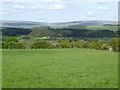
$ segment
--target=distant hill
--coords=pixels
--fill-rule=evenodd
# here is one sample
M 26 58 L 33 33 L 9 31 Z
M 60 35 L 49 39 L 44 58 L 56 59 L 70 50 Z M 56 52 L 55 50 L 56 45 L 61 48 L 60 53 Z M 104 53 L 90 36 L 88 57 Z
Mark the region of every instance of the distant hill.
M 102 21 L 98 20 L 84 21 L 75 21 L 67 22 L 53 23 L 40 22 L 26 21 L 14 21 L 0 20 L 0 26 L 2 23 L 2 27 L 22 27 L 27 28 L 36 27 L 45 26 L 49 26 L 55 28 L 60 28 L 73 25 L 78 26 L 101 26 L 105 24 L 108 24 L 115 25 L 119 23 L 116 21 Z
M 18 27 L 29 28 L 33 27 L 44 26 L 44 23 L 43 22 L 39 22 L 27 21 L 12 21 L 0 20 L 0 25 L 1 23 L 2 27 Z
M 105 24 L 108 24 L 115 25 L 119 23 L 116 21 L 104 21 L 94 20 L 92 21 L 76 21 L 70 22 L 56 23 L 48 25 L 50 24 L 47 25 L 49 26 L 58 28 L 57 27 L 73 26 L 101 26 Z

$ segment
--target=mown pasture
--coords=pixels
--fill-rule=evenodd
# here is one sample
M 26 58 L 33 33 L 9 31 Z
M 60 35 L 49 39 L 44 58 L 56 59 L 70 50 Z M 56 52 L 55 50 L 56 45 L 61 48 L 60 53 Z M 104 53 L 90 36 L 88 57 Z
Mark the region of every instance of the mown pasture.
M 102 51 L 93 50 L 79 49 L 49 49 L 29 50 L 11 50 L 7 49 L 9 50 L 3 50 L 2 53 L 2 63 L 3 65 L 2 70 L 3 88 L 114 88 L 118 87 L 118 53 L 114 52 Z

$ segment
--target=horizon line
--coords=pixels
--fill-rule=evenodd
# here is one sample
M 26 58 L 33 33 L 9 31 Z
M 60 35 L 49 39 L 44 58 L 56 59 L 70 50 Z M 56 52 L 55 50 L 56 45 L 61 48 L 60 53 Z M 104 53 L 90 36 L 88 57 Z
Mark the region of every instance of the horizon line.
M 113 21 L 118 22 L 118 20 L 101 20 L 96 19 L 92 20 L 76 20 L 64 21 L 52 22 L 41 21 L 29 20 L 0 20 L 1 21 L 15 21 L 22 22 L 20 21 L 29 22 L 35 22 L 48 23 L 60 23 L 73 22 L 78 22 L 82 21 L 80 22 L 85 21 Z

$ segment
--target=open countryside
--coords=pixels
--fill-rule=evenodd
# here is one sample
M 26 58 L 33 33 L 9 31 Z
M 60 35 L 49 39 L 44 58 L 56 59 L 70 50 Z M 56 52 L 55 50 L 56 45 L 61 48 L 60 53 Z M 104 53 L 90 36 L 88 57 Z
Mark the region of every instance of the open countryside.
M 105 0 L 100 2 L 81 2 L 81 0 L 30 0 L 31 2 L 28 3 L 29 0 L 17 2 L 14 0 L 12 1 L 2 1 L 2 10 L 3 8 L 2 19 L 0 16 L 0 25 L 2 25 L 0 28 L 0 44 L 1 56 L 2 60 L 0 63 L 2 63 L 1 67 L 2 75 L 0 73 L 2 84 L 2 88 L 5 89 L 23 88 L 27 89 L 32 88 L 93 88 L 118 88 L 118 57 L 120 50 L 120 38 L 119 34 L 120 34 L 119 28 L 120 28 L 118 21 L 118 2 Z

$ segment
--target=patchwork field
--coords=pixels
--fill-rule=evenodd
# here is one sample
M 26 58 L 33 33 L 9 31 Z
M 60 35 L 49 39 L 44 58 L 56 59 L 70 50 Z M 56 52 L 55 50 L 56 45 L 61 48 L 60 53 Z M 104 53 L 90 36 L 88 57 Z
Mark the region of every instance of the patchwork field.
M 2 51 L 3 61 L 3 88 L 52 88 L 88 88 L 94 88 L 101 87 L 99 88 L 106 87 L 113 88 L 118 87 L 118 53 L 112 52 L 98 51 L 94 50 L 76 49 L 52 49 L 50 50 L 46 49 L 42 49 L 40 50 L 4 50 Z

